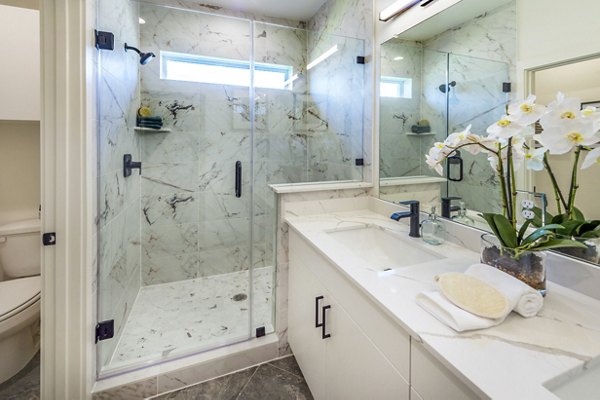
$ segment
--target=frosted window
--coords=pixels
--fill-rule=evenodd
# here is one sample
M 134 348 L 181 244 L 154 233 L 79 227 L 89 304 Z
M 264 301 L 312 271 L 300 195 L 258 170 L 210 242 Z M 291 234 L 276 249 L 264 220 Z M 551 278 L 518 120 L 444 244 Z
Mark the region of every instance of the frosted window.
M 382 77 L 380 85 L 380 96 L 383 97 L 412 99 L 412 79 L 408 78 L 388 77 Z
M 161 52 L 161 79 L 238 86 L 250 86 L 251 79 L 250 68 L 250 62 L 237 60 L 201 56 L 188 54 L 168 52 Z M 256 63 L 254 67 L 254 87 L 273 89 L 281 89 L 292 88 L 288 81 L 293 71 L 292 67 L 283 65 Z

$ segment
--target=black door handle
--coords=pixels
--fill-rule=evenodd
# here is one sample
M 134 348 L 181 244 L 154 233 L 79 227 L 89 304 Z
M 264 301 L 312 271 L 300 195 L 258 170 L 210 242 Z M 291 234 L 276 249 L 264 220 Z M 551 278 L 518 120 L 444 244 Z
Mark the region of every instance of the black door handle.
M 322 307 L 322 339 L 326 339 L 331 337 L 331 334 L 327 333 L 326 332 L 326 310 L 331 309 L 331 305 L 327 305 Z
M 464 163 L 462 158 L 459 153 L 458 155 L 451 156 L 447 158 L 448 165 L 447 172 L 447 179 L 450 181 L 457 182 L 461 182 L 463 179 L 464 167 Z M 453 165 L 458 165 L 459 167 L 459 175 L 458 177 L 452 176 L 451 170 Z
M 235 164 L 235 197 L 240 198 L 242 194 L 242 165 L 241 161 L 237 161 Z
M 321 327 L 323 324 L 324 323 L 319 323 L 319 302 L 325 297 L 323 296 L 319 296 L 315 298 L 315 328 Z

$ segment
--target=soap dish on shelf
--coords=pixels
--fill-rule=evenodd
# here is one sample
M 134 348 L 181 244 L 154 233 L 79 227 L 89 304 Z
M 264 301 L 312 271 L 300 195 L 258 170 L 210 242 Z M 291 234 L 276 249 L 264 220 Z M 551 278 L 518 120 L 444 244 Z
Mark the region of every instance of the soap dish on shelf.
M 437 134 L 434 132 L 418 133 L 410 132 L 406 132 L 405 135 L 408 136 L 434 136 Z
M 162 133 L 167 133 L 171 132 L 171 129 L 166 128 L 154 129 L 155 128 L 137 127 L 137 126 L 133 128 L 136 132 L 140 132 L 145 133 L 145 132 Z

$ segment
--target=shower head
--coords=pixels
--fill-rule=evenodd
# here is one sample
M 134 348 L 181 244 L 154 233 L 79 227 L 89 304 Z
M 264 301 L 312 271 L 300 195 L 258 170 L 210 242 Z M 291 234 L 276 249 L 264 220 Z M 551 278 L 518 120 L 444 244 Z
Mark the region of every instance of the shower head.
M 453 81 L 446 85 L 447 84 L 443 84 L 438 87 L 438 88 L 442 93 L 446 93 L 450 91 L 452 87 L 455 87 L 457 83 L 455 82 L 457 81 Z
M 141 65 L 145 65 L 149 62 L 154 58 L 157 56 L 153 53 L 152 52 L 144 53 L 140 51 L 140 50 L 134 47 L 130 46 L 128 46 L 125 42 L 124 48 L 127 53 L 128 50 L 132 50 L 134 51 L 139 55 L 140 59 L 140 63 Z

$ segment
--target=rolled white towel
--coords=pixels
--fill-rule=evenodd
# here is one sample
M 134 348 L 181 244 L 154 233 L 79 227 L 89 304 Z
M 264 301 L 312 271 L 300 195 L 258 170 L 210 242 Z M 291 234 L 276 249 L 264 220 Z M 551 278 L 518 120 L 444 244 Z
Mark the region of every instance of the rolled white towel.
M 535 316 L 541 309 L 543 305 L 543 297 L 539 292 L 523 282 L 504 272 L 496 268 L 483 264 L 474 264 L 467 269 L 464 273 L 487 283 L 495 288 L 504 295 L 508 299 L 510 306 L 509 308 L 524 317 L 529 318 Z
M 475 264 L 468 268 L 465 274 L 476 278 L 492 286 L 505 296 L 509 304 L 505 314 L 495 319 L 480 317 L 462 309 L 454 304 L 438 291 L 417 294 L 416 302 L 443 323 L 460 332 L 470 330 L 489 328 L 503 322 L 512 310 L 527 318 L 535 316 L 543 306 L 543 298 L 539 292 L 515 278 L 493 267 L 483 264 Z
M 459 332 L 487 328 L 497 325 L 504 321 L 505 317 L 498 319 L 490 319 L 477 316 L 456 306 L 447 299 L 440 292 L 434 291 L 433 292 L 419 293 L 416 298 L 417 303 L 441 322 Z

